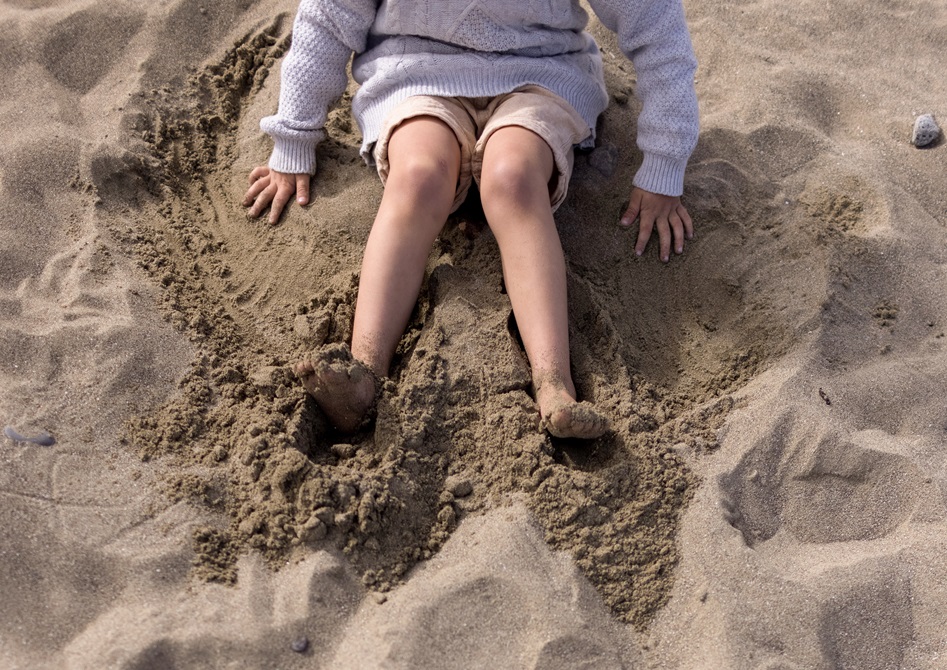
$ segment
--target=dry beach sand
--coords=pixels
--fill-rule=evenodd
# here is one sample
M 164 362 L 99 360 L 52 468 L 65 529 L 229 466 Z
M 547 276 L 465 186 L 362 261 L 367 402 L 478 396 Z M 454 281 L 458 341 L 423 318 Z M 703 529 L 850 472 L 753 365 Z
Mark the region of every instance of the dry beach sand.
M 919 113 L 947 114 L 947 6 L 933 1 L 685 2 L 699 65 L 702 134 L 688 173 L 685 200 L 699 231 L 684 255 L 662 266 L 653 248 L 635 260 L 632 234 L 616 226 L 636 166 L 634 72 L 598 24 L 612 97 L 594 153 L 579 156 L 569 198 L 557 216 L 568 263 L 574 363 L 580 395 L 604 408 L 615 430 L 588 446 L 541 435 L 493 238 L 473 205 L 451 220 L 432 251 L 426 283 L 372 428 L 348 440 L 332 433 L 288 370 L 299 356 L 348 336 L 360 255 L 382 187 L 358 157 L 358 136 L 343 99 L 330 121 L 310 208 L 293 207 L 278 228 L 247 221 L 239 204 L 249 171 L 269 154 L 257 122 L 277 105 L 279 58 L 288 45 L 294 3 L 269 1 L 119 3 L 100 0 L 3 0 L 0 8 L 0 423 L 26 438 L 52 434 L 54 445 L 0 437 L 0 668 L 418 668 L 943 668 L 947 662 L 947 147 L 911 147 L 911 126 Z

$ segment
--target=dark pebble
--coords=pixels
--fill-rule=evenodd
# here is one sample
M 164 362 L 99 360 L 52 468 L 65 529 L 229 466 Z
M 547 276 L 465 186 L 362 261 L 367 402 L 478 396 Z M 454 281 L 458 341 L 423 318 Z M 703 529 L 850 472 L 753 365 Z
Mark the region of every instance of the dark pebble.
M 607 143 L 596 148 L 590 155 L 588 159 L 589 165 L 606 177 L 611 177 L 616 170 L 619 158 L 619 153 L 617 147 Z
M 299 653 L 303 653 L 308 650 L 310 644 L 308 638 L 303 636 L 292 641 L 291 645 L 291 649 L 295 652 Z

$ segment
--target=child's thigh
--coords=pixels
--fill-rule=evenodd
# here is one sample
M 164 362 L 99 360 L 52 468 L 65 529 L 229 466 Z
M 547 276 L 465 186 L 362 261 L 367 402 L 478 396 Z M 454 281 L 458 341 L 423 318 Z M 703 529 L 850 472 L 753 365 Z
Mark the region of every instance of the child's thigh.
M 495 106 L 474 149 L 472 161 L 473 178 L 479 185 L 483 167 L 483 161 L 486 145 L 495 132 L 503 128 L 513 126 L 524 128 L 542 138 L 552 152 L 555 167 L 550 186 L 550 198 L 553 209 L 558 208 L 565 198 L 574 162 L 573 147 L 590 135 L 590 130 L 583 119 L 568 102 L 552 92 L 537 86 L 528 86 L 497 99 Z
M 443 165 L 444 175 L 449 176 L 456 184 L 452 210 L 457 208 L 464 200 L 472 180 L 470 165 L 471 156 L 476 140 L 476 128 L 463 106 L 454 99 L 431 96 L 412 96 L 395 107 L 386 119 L 373 152 L 379 176 L 386 186 L 394 168 L 412 164 L 431 162 L 434 166 Z

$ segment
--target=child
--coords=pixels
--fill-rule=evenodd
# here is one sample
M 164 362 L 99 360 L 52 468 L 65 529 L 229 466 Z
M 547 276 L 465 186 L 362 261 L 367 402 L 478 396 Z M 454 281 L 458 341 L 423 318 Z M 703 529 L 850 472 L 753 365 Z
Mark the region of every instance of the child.
M 296 365 L 295 372 L 337 429 L 351 433 L 361 427 L 373 409 L 380 378 L 384 377 L 416 302 L 430 249 L 450 213 L 462 203 L 473 179 L 478 185 L 486 219 L 498 243 L 506 287 L 531 368 L 535 397 L 545 429 L 554 436 L 591 439 L 607 431 L 607 421 L 590 403 L 577 401 L 570 370 L 565 262 L 552 214 L 565 197 L 576 145 L 593 147 L 596 119 L 608 103 L 599 49 L 585 29 L 588 17 L 578 0 L 302 0 L 294 25 L 292 45 L 284 61 L 278 113 L 260 122 L 276 143 L 268 165 L 253 169 L 244 203 L 253 218 L 270 208 L 269 223 L 275 224 L 294 193 L 300 206 L 308 203 L 310 175 L 315 174 L 315 147 L 322 138 L 328 108 L 347 87 L 346 63 L 354 51 L 351 73 L 360 86 L 351 105 L 363 135 L 362 156 L 375 164 L 386 188 L 364 252 L 350 349 L 336 345 Z M 656 227 L 663 262 L 693 236 L 692 221 L 680 201 L 686 163 L 697 139 L 697 108 L 693 80 L 696 65 L 680 0 L 588 0 L 603 24 L 618 34 L 620 48 L 635 64 L 638 94 L 643 104 L 638 124 L 638 145 L 644 155 L 621 226 L 640 220 L 635 252 L 640 256 Z

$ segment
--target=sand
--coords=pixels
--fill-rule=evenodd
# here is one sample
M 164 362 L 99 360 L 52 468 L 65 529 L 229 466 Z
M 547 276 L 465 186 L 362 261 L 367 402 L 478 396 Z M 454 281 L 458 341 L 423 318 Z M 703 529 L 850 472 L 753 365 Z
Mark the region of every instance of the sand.
M 592 23 L 604 52 L 612 103 L 600 122 L 598 148 L 578 157 L 569 197 L 557 215 L 568 267 L 572 347 L 578 393 L 607 413 L 613 431 L 588 445 L 544 435 L 529 390 L 528 369 L 502 284 L 497 247 L 474 202 L 452 217 L 432 251 L 422 296 L 381 393 L 376 422 L 351 438 L 334 434 L 290 370 L 296 359 L 349 337 L 360 256 L 382 189 L 361 159 L 346 95 L 331 116 L 309 208 L 292 207 L 279 227 L 246 219 L 240 201 L 249 171 L 269 154 L 258 120 L 276 109 L 279 59 L 289 44 L 293 2 L 106 3 L 101 0 L 9 0 L 0 4 L 0 339 L 0 423 L 16 432 L 0 436 L 0 668 L 324 667 L 329 668 L 941 668 L 947 655 L 946 267 L 944 142 L 920 149 L 910 143 L 916 116 L 947 118 L 947 8 L 921 0 L 886 3 L 685 2 L 699 64 L 702 134 L 687 174 L 685 202 L 698 228 L 684 255 L 663 266 L 653 245 L 640 260 L 632 252 L 634 233 L 616 226 L 636 167 L 634 73 L 606 31 Z

